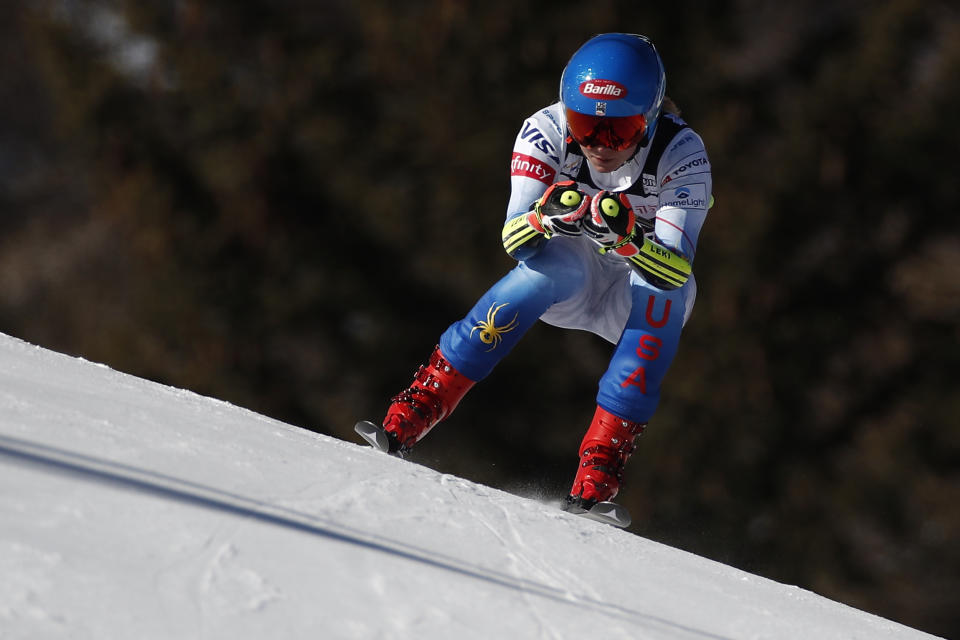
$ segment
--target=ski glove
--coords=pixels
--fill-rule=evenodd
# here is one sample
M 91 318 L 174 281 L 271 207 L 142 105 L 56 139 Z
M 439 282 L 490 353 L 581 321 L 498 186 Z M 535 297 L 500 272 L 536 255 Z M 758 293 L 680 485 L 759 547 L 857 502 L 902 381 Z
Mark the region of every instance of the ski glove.
M 627 260 L 647 282 L 660 289 L 671 290 L 683 286 L 688 280 L 692 272 L 691 264 L 685 257 L 661 244 L 652 231 L 644 233 L 629 202 L 627 194 L 602 191 L 591 198 L 590 215 L 585 218 L 582 224 L 583 233 L 599 245 L 601 254 L 612 251 Z
M 587 215 L 590 203 L 590 197 L 577 188 L 576 183 L 568 180 L 552 184 L 534 204 L 530 212 L 508 219 L 502 230 L 502 239 L 505 250 L 511 257 L 522 259 L 544 239 L 557 235 L 575 236 L 581 234 L 581 222 Z
M 587 214 L 590 203 L 590 197 L 578 189 L 575 182 L 570 180 L 552 184 L 534 205 L 533 211 L 547 238 L 554 234 L 573 236 L 581 234 L 581 222 Z
M 590 215 L 585 217 L 582 228 L 584 233 L 601 247 L 601 254 L 611 250 L 616 250 L 632 242 L 636 234 L 636 217 L 626 194 L 606 191 L 600 191 L 591 199 L 590 210 Z

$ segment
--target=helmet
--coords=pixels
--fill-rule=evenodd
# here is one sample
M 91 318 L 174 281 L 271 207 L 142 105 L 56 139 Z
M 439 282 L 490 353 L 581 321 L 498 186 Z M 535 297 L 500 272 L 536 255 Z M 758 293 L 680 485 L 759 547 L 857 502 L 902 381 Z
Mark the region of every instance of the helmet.
M 584 44 L 574 53 L 563 72 L 560 85 L 560 100 L 565 110 L 569 130 L 575 140 L 585 146 L 600 145 L 622 150 L 636 143 L 645 144 L 651 138 L 661 111 L 666 85 L 664 68 L 659 55 L 650 40 L 641 35 L 618 33 L 596 35 Z

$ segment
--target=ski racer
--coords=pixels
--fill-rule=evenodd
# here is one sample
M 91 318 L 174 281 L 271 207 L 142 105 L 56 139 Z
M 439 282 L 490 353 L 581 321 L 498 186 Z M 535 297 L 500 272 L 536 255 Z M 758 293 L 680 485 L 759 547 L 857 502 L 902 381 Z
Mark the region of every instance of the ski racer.
M 486 377 L 538 319 L 555 326 L 593 332 L 616 345 L 608 367 L 599 382 L 595 413 L 578 448 L 580 460 L 564 509 L 581 513 L 618 495 L 626 462 L 658 404 L 662 381 L 676 352 L 683 327 L 693 307 L 697 289 L 692 269 L 698 237 L 713 197 L 710 164 L 701 138 L 685 123 L 665 93 L 665 73 L 661 58 L 649 38 L 635 34 L 609 33 L 593 36 L 574 53 L 561 75 L 560 100 L 525 119 L 515 142 L 510 168 L 511 190 L 502 237 L 505 251 L 519 263 L 485 293 L 465 317 L 450 325 L 410 386 L 393 398 L 382 423 L 392 453 L 404 455 L 440 421 L 450 416 L 472 385 Z

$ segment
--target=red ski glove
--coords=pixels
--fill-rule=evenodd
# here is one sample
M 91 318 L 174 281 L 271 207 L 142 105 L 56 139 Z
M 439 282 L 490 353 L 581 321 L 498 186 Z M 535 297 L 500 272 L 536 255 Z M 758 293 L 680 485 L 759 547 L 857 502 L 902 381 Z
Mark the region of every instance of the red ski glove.
M 536 228 L 538 223 L 547 238 L 555 234 L 572 236 L 581 234 L 581 222 L 587 214 L 591 201 L 590 197 L 578 189 L 574 181 L 569 180 L 552 184 L 534 205 L 533 213 L 537 222 L 531 225 Z
M 513 217 L 506 221 L 502 231 L 502 239 L 505 250 L 512 257 L 519 259 L 526 253 L 536 251 L 542 241 L 554 235 L 563 235 L 572 236 L 581 234 L 581 223 L 587 216 L 590 203 L 590 197 L 578 189 L 574 181 L 564 181 L 552 184 L 534 204 L 530 212 Z

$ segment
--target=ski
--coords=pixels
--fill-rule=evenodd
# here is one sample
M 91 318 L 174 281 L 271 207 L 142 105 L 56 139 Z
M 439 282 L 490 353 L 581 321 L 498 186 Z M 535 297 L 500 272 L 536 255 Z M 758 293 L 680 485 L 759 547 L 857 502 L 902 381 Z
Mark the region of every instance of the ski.
M 565 504 L 562 508 L 568 512 L 588 519 L 607 524 L 620 528 L 625 528 L 631 525 L 631 517 L 626 507 L 609 501 L 595 503 L 590 509 L 584 509 L 578 504 Z M 390 441 L 386 432 L 382 426 L 366 420 L 361 420 L 355 424 L 355 432 L 374 448 L 388 454 L 399 456 L 398 452 L 390 453 Z
M 355 432 L 359 435 L 374 448 L 386 453 L 390 453 L 390 442 L 386 432 L 383 427 L 367 420 L 363 420 L 355 423 Z
M 612 502 L 607 501 L 598 503 L 581 515 L 586 518 L 615 526 L 619 528 L 624 528 L 629 527 L 632 521 L 630 514 L 626 507 Z
M 595 503 L 590 509 L 583 509 L 580 507 L 567 504 L 563 506 L 563 509 L 568 512 L 588 519 L 607 524 L 620 528 L 624 528 L 629 527 L 632 521 L 630 514 L 626 507 L 609 501 Z

